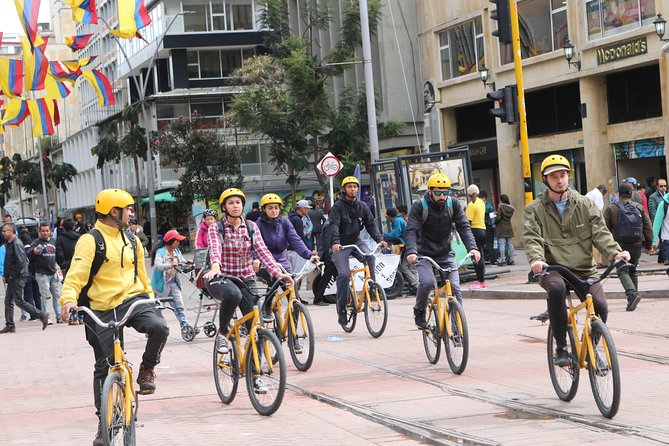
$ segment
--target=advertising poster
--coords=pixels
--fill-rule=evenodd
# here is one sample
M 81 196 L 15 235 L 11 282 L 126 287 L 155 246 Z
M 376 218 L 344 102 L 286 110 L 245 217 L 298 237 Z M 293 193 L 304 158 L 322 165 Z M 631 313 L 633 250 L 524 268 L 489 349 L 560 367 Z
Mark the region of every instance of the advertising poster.
M 411 201 L 420 200 L 427 190 L 427 184 L 429 177 L 435 174 L 444 174 L 448 176 L 451 181 L 451 195 L 458 198 L 463 206 L 467 205 L 466 196 L 466 184 L 463 158 L 409 164 L 407 167 L 410 186 Z

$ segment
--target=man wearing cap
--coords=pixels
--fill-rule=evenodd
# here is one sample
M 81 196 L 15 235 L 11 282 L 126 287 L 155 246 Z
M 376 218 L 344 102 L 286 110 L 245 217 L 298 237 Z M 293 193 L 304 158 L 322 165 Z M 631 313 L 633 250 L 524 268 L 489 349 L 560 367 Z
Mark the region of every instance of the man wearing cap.
M 619 259 L 630 260 L 630 253 L 622 250 L 606 226 L 602 214 L 593 202 L 568 187 L 571 168 L 569 161 L 563 156 L 555 154 L 545 158 L 541 165 L 542 178 L 547 188 L 541 195 L 524 208 L 523 240 L 527 257 L 532 271 L 536 275 L 542 274 L 545 267 L 551 264 L 561 264 L 583 279 L 596 276 L 597 270 L 592 254 L 593 244 L 608 260 Z M 567 291 L 563 277 L 557 271 L 551 271 L 546 275 L 539 275 L 539 284 L 547 293 L 549 319 L 557 347 L 553 361 L 556 366 L 563 367 L 568 366 L 570 362 L 566 346 L 567 311 L 565 301 Z M 601 283 L 597 283 L 590 288 L 593 298 L 595 310 L 605 323 L 608 313 L 606 297 Z
M 640 194 L 636 190 L 639 183 L 638 182 L 634 177 L 629 177 L 624 179 L 623 178 L 623 183 L 629 183 L 632 187 L 633 188 L 632 195 L 632 201 L 633 201 L 642 205 L 644 205 L 644 201 Z
M 309 250 L 314 250 L 313 235 L 313 231 L 314 225 L 309 215 L 309 211 L 312 207 L 310 205 L 308 200 L 298 200 L 295 211 L 289 213 L 289 220 L 293 225 L 298 235 L 303 241 Z

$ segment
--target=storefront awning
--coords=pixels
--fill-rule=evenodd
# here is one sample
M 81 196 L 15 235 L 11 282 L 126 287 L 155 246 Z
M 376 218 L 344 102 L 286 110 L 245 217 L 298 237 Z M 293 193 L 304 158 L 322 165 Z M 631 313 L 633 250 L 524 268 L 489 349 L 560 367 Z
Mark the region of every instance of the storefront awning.
M 172 191 L 165 191 L 155 195 L 155 202 L 158 203 L 172 203 L 176 202 L 176 200 L 173 196 L 171 192 Z M 144 205 L 149 203 L 149 199 L 148 197 L 141 199 L 140 205 Z

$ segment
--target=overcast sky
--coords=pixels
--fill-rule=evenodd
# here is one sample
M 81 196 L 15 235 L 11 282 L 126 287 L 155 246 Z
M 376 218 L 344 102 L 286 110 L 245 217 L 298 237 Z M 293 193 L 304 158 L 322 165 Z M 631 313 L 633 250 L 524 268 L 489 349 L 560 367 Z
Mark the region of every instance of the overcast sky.
M 7 33 L 24 33 L 13 1 L 11 0 L 0 0 L 0 3 L 5 6 L 0 14 L 0 31 Z M 42 0 L 40 8 L 39 21 L 42 22 L 49 22 L 49 0 Z

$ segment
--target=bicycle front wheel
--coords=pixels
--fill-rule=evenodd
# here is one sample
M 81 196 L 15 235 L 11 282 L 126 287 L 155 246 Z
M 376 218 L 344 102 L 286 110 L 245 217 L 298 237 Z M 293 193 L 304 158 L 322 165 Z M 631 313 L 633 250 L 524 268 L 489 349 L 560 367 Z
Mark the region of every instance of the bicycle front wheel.
M 313 361 L 315 350 L 315 341 L 312 322 L 309 311 L 302 303 L 294 302 L 292 309 L 292 320 L 288 328 L 288 338 L 289 348 L 292 360 L 296 368 L 301 371 L 307 371 L 311 366 Z
M 376 282 L 368 281 L 368 300 L 365 300 L 365 304 L 364 311 L 367 328 L 372 337 L 377 338 L 381 336 L 385 330 L 388 318 L 388 309 L 387 298 L 384 289 Z
M 238 386 L 240 374 L 239 367 L 239 362 L 236 338 L 232 335 L 228 342 L 229 348 L 228 353 L 224 354 L 218 353 L 216 346 L 216 342 L 214 342 L 213 355 L 213 371 L 215 384 L 218 395 L 221 401 L 225 404 L 230 404 L 235 398 Z
M 547 355 L 549 372 L 552 384 L 557 395 L 560 399 L 567 402 L 572 400 L 576 394 L 578 389 L 580 376 L 580 369 L 576 352 L 576 348 L 572 325 L 567 325 L 567 333 L 569 342 L 566 348 L 570 361 L 569 365 L 564 367 L 556 366 L 554 362 L 555 349 L 557 347 L 551 326 L 549 324 L 547 338 Z
M 353 295 L 354 291 L 349 288 L 349 298 L 348 303 L 345 308 L 346 316 L 346 324 L 342 326 L 345 332 L 350 333 L 354 330 L 357 320 L 357 308 L 355 303 L 356 301 Z
M 621 389 L 619 364 L 616 349 L 610 332 L 605 324 L 600 320 L 596 320 L 592 322 L 590 332 L 590 348 L 595 356 L 594 364 L 589 355 L 587 356 L 588 360 L 588 369 L 592 391 L 598 408 L 602 415 L 608 418 L 613 418 L 616 414 L 619 408 Z
M 450 327 L 451 332 L 449 337 L 448 331 L 445 328 L 442 334 L 445 345 L 446 355 L 451 369 L 455 374 L 459 374 L 463 373 L 467 365 L 469 348 L 468 327 L 464 311 L 460 303 L 456 300 L 448 301 L 448 319 L 446 322 Z
M 437 307 L 430 302 L 428 306 L 429 311 L 427 317 L 427 328 L 423 329 L 422 333 L 424 348 L 429 362 L 433 364 L 437 363 L 440 357 L 441 349 L 441 337 L 438 318 Z
M 284 395 L 286 383 L 286 374 L 285 359 L 280 343 L 272 331 L 260 328 L 257 332 L 257 348 L 259 367 L 255 365 L 253 350 L 249 349 L 246 356 L 246 378 L 247 390 L 252 404 L 257 412 L 262 415 L 268 416 L 274 413 L 280 406 Z M 277 358 L 273 363 L 272 358 Z
M 126 417 L 126 404 L 133 404 L 131 400 L 132 396 L 126 395 L 125 388 L 125 384 L 121 376 L 118 372 L 111 372 L 104 381 L 101 398 L 101 412 L 100 419 L 102 436 L 105 446 L 135 446 L 135 407 L 132 408 L 130 418 Z

